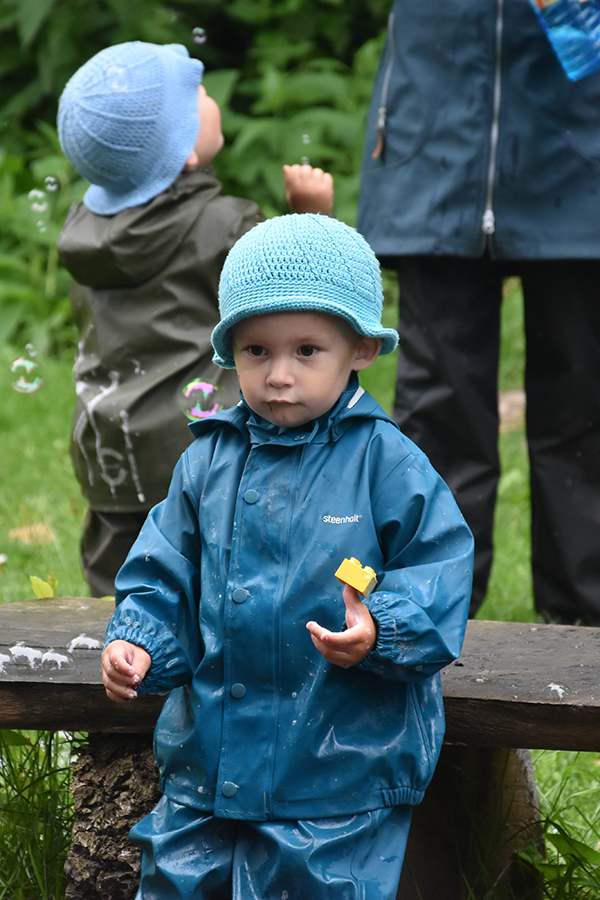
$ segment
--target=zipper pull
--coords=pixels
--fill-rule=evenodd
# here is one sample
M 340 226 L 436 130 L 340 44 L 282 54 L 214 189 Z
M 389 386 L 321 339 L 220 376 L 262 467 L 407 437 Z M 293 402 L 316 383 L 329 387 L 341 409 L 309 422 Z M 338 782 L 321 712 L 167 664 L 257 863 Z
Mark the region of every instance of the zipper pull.
M 377 141 L 376 145 L 371 155 L 371 159 L 379 159 L 383 153 L 385 145 L 385 140 L 384 131 L 387 112 L 386 107 L 380 107 L 378 111 L 378 116 L 376 125 Z
M 495 217 L 494 213 L 492 209 L 489 208 L 485 210 L 483 217 L 482 226 L 483 232 L 487 235 L 492 235 L 495 231 Z

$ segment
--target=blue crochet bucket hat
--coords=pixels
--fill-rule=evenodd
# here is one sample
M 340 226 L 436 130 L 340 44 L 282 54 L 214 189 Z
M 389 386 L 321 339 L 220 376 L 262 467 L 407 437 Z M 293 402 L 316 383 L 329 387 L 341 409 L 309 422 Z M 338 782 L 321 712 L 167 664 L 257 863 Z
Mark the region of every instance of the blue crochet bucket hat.
M 180 173 L 194 147 L 199 130 L 198 87 L 202 80 L 203 66 L 199 60 L 192 59 L 183 45 L 159 45 L 142 42 L 128 42 L 104 49 L 94 56 L 75 73 L 66 85 L 59 102 L 58 133 L 63 151 L 74 167 L 91 185 L 84 197 L 85 205 L 95 213 L 107 215 L 147 202 L 171 185 Z
M 383 291 L 379 264 L 370 246 L 357 231 L 338 220 L 324 215 L 304 213 L 273 218 L 257 225 L 239 239 L 228 254 L 221 275 L 219 293 L 221 320 L 213 331 L 211 340 L 215 351 L 214 362 L 225 368 L 235 368 L 229 332 L 233 325 L 250 316 L 272 312 L 293 311 L 324 312 L 344 318 L 359 334 L 382 339 L 382 355 L 392 352 L 399 342 L 396 330 L 382 327 Z

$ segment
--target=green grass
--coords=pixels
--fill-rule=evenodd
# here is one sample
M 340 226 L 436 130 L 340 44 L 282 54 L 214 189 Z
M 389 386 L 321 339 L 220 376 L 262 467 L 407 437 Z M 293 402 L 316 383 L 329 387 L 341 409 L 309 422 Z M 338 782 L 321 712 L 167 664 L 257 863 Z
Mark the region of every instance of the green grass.
M 597 754 L 570 752 L 532 751 L 540 802 L 546 847 L 545 859 L 531 847 L 526 855 L 543 874 L 545 881 L 545 896 L 550 900 L 598 900 L 600 896 L 600 759 Z
M 495 517 L 494 540 L 494 558 L 486 598 L 476 617 L 482 619 L 529 622 L 539 621 L 534 609 L 530 564 L 529 467 L 524 429 L 520 428 L 500 434 L 499 446 L 501 471 Z M 523 305 L 520 283 L 515 279 L 509 279 L 505 285 L 502 319 L 499 387 L 501 391 L 523 389 L 524 361 Z
M 66 882 L 64 864 L 70 841 L 73 812 L 68 790 L 70 776 L 69 752 L 80 740 L 60 733 L 0 731 L 0 861 L 0 900 L 57 900 L 64 897 Z
M 528 460 L 523 428 L 519 429 L 500 436 L 501 474 L 495 516 L 493 564 L 486 597 L 477 615 L 478 619 L 525 622 L 534 622 L 540 620 L 534 609 L 530 563 L 529 480 Z
M 11 602 L 32 597 L 29 575 L 45 578 L 51 571 L 58 582 L 58 593 L 64 596 L 86 596 L 89 590 L 80 571 L 78 543 L 86 507 L 73 473 L 69 453 L 70 420 L 74 403 L 74 391 L 71 378 L 72 358 L 67 356 L 61 359 L 41 359 L 38 366 L 43 382 L 36 392 L 29 394 L 19 393 L 13 389 L 10 365 L 20 354 L 4 346 L 0 351 L 0 452 L 2 477 L 0 483 L 0 559 L 6 559 L 0 566 L 0 602 Z M 33 533 L 34 540 L 46 537 L 49 543 L 24 543 L 31 535 L 30 526 L 37 526 Z

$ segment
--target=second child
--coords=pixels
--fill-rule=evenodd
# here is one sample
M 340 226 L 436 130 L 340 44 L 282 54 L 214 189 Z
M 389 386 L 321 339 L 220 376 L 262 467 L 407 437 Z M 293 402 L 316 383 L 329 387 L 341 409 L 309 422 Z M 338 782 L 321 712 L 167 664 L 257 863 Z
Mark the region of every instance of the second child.
M 81 543 L 82 568 L 93 596 L 113 595 L 116 576 L 150 509 L 165 497 L 175 463 L 191 439 L 187 418 L 200 419 L 240 400 L 236 375 L 213 364 L 210 335 L 218 320 L 218 283 L 225 257 L 237 239 L 264 218 L 256 202 L 224 195 L 211 163 L 223 146 L 220 109 L 202 85 L 203 65 L 182 46 L 132 42 L 105 48 L 84 64 L 67 83 L 59 103 L 58 132 L 65 155 L 90 185 L 82 201 L 71 208 L 58 243 L 61 260 L 75 280 L 71 301 L 81 337 L 73 375 L 77 395 L 70 449 L 75 472 L 89 507 Z M 290 166 L 283 173 L 292 210 L 330 213 L 333 199 L 332 176 L 309 166 Z

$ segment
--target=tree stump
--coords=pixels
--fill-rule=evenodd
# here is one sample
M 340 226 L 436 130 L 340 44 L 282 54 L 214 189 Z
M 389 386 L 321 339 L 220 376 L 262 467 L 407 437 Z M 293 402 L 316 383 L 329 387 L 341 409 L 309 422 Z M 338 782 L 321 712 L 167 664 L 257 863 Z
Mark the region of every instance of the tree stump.
M 130 844 L 128 836 L 131 827 L 151 811 L 159 799 L 158 772 L 153 755 L 151 735 L 120 735 L 90 734 L 88 744 L 80 749 L 72 765 L 71 791 L 75 802 L 75 820 L 71 847 L 65 867 L 69 882 L 66 892 L 66 900 L 134 900 L 139 883 L 140 866 L 139 851 Z

